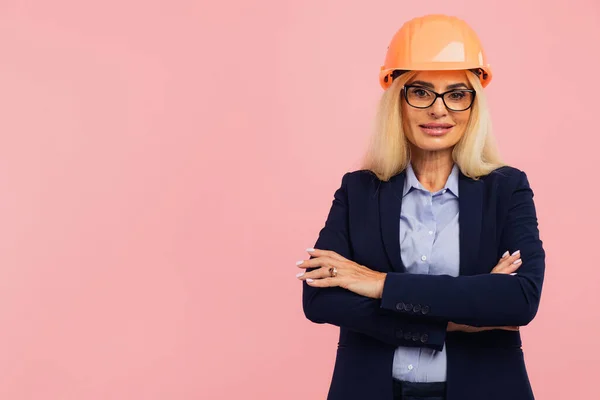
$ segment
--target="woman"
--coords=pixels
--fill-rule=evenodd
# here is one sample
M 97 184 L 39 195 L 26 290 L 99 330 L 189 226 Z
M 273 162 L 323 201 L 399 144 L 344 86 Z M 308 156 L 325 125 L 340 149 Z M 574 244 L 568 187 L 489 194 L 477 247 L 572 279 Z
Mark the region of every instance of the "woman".
M 525 173 L 501 162 L 494 144 L 483 89 L 493 77 L 477 36 L 462 20 L 442 15 L 431 15 L 409 21 L 393 36 L 379 80 L 385 90 L 379 106 L 377 127 L 363 169 L 344 174 L 328 216 L 309 258 L 296 264 L 305 270 L 296 276 L 303 281 L 303 308 L 308 319 L 316 323 L 328 323 L 341 327 L 337 355 L 328 399 L 339 400 L 444 399 L 450 400 L 533 399 L 522 351 L 519 326 L 527 325 L 537 313 L 545 270 L 545 254 L 539 235 L 532 190 Z

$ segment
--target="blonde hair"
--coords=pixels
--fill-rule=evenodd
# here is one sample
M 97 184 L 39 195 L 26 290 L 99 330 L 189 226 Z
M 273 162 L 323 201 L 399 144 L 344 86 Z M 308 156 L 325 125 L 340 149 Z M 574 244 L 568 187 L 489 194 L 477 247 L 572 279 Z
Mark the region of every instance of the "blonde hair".
M 381 181 L 387 181 L 393 176 L 404 170 L 410 162 L 410 148 L 403 129 L 400 94 L 402 87 L 418 72 L 410 71 L 404 73 L 395 79 L 390 87 L 385 91 L 380 99 L 375 120 L 375 127 L 368 148 L 361 165 L 361 169 L 372 171 Z M 465 132 L 453 149 L 452 154 L 453 161 L 457 164 L 463 174 L 473 179 L 478 179 L 507 164 L 501 160 L 492 131 L 491 120 L 484 91 L 478 77 L 469 72 L 465 75 L 477 93 Z

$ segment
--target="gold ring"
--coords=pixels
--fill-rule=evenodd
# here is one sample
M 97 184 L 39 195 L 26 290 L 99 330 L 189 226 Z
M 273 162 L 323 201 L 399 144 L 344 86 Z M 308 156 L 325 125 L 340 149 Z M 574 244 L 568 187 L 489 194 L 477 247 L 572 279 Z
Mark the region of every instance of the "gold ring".
M 336 277 L 337 275 L 337 269 L 335 267 L 331 267 L 330 269 L 329 267 L 329 272 L 331 277 Z

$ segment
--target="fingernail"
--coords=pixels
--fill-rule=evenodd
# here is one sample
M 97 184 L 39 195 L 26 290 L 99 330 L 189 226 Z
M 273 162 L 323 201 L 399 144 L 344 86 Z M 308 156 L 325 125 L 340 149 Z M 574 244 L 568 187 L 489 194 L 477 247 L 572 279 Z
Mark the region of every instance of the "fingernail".
M 300 265 L 304 262 L 302 259 L 301 261 L 297 261 L 296 264 L 296 265 Z
M 298 278 L 304 275 L 305 272 L 304 271 L 297 274 L 296 275 L 297 279 Z
M 519 264 L 523 261 L 520 259 L 517 260 L 512 263 L 516 265 L 517 264 Z
M 512 256 L 514 256 L 518 254 L 520 254 L 520 250 L 515 251 L 513 254 L 512 252 Z
M 502 258 L 504 258 L 509 255 L 509 253 L 507 250 L 502 256 Z
M 311 283 L 315 280 L 308 278 L 310 279 L 306 279 L 306 282 Z
M 314 248 L 307 248 L 306 251 L 309 252 L 314 252 Z

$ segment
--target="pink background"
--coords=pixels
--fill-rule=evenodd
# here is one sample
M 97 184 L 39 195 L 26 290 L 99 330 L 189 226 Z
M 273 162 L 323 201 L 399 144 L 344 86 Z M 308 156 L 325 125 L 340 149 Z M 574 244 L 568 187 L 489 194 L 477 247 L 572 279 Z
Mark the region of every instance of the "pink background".
M 382 92 L 376 78 L 391 36 L 408 18 L 437 11 L 465 18 L 481 36 L 494 69 L 494 79 L 488 90 L 499 145 L 506 160 L 527 172 L 534 191 L 547 258 L 547 272 L 541 309 L 533 324 L 522 329 L 529 372 L 537 398 L 545 400 L 596 396 L 600 357 L 600 271 L 596 254 L 600 220 L 597 205 L 598 120 L 600 11 L 599 1 L 379 1 L 253 1 L 203 2 L 178 0 L 142 1 L 0 1 L 0 222 L 0 398 L 9 400 L 122 399 L 325 399 L 333 366 L 337 329 L 314 325 L 303 318 L 295 264 L 315 242 L 343 173 L 357 168 L 369 134 L 376 101 Z

